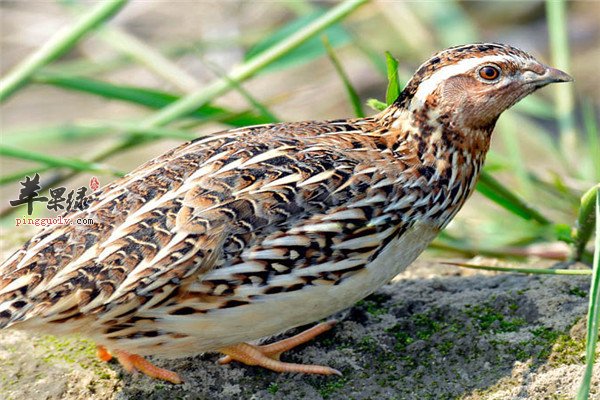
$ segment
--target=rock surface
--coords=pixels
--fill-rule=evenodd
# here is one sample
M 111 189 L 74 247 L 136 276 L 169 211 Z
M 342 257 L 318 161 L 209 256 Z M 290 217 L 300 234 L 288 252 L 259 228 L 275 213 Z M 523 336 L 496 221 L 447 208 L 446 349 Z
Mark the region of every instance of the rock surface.
M 218 354 L 208 354 L 177 360 L 155 360 L 159 366 L 177 371 L 185 378 L 185 384 L 177 386 L 153 380 L 141 375 L 126 375 L 118 364 L 95 361 L 93 343 L 84 340 L 33 336 L 17 331 L 0 331 L 0 399 L 339 399 L 570 399 L 576 392 L 583 372 L 585 323 L 589 277 L 559 276 L 529 276 L 475 271 L 445 266 L 432 262 L 417 262 L 390 284 L 338 316 L 340 322 L 334 329 L 314 341 L 283 355 L 282 359 L 293 362 L 325 364 L 343 371 L 344 377 L 327 377 L 280 374 L 235 363 L 224 366 L 217 365 Z M 592 398 L 600 400 L 600 364 L 596 365 Z

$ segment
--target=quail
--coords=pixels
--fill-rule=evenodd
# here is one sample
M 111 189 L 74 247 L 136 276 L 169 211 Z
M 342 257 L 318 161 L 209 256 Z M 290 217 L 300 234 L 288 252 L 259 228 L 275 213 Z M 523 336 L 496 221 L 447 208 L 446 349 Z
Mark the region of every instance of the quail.
M 279 360 L 279 354 L 333 327 L 333 322 L 324 322 L 292 338 L 260 347 L 250 342 L 325 318 L 369 295 L 411 264 L 455 215 L 473 191 L 490 145 L 490 136 L 500 114 L 521 99 L 549 83 L 572 81 L 568 74 L 540 63 L 526 52 L 505 44 L 477 43 L 442 50 L 420 66 L 394 103 L 378 114 L 367 118 L 270 124 L 224 131 L 186 143 L 148 162 L 90 195 L 84 209 L 69 211 L 68 218 L 93 218 L 93 226 L 65 225 L 44 228 L 0 266 L 0 327 L 58 335 L 78 333 L 98 343 L 98 354 L 103 361 L 115 356 L 125 368 L 175 383 L 183 381 L 177 373 L 154 366 L 144 356 L 175 358 L 211 351 L 224 353 L 221 363 L 237 361 L 281 372 L 340 374 L 328 366 L 291 364 Z

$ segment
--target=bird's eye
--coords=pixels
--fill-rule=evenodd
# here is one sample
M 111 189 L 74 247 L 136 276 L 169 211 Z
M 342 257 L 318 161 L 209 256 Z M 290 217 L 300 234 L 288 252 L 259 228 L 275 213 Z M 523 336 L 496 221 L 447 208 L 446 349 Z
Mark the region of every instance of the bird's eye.
M 483 67 L 479 70 L 479 76 L 485 80 L 492 81 L 496 79 L 500 76 L 500 72 L 499 68 L 495 66 L 488 65 Z

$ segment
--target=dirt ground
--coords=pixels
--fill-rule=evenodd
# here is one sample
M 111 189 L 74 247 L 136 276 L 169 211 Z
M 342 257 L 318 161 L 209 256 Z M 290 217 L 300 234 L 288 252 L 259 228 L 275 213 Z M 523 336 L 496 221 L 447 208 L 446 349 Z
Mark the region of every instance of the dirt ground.
M 52 337 L 35 337 L 16 331 L 0 332 L 0 398 L 13 400 L 28 399 L 295 399 L 499 399 L 572 399 L 576 391 L 583 372 L 585 323 L 589 277 L 531 276 L 491 273 L 482 273 L 445 266 L 435 262 L 417 262 L 390 284 L 336 317 L 340 322 L 334 329 L 312 342 L 284 355 L 286 361 L 329 365 L 343 372 L 343 377 L 326 377 L 276 373 L 235 363 L 225 366 L 216 365 L 218 354 L 206 354 L 178 360 L 154 360 L 159 366 L 177 371 L 186 381 L 181 386 L 163 383 L 138 374 L 130 375 L 114 362 L 106 364 L 96 360 L 93 343 L 80 339 L 59 339 Z M 595 371 L 592 399 L 600 399 L 600 362 Z

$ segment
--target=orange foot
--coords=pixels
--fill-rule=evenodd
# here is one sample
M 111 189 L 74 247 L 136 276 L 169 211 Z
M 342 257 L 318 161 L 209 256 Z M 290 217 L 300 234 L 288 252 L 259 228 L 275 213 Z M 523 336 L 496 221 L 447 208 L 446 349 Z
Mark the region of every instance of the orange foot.
M 115 351 L 115 355 L 124 369 L 129 372 L 132 372 L 136 370 L 141 372 L 153 378 L 164 380 L 175 384 L 179 384 L 183 382 L 181 378 L 177 373 L 157 367 L 147 360 L 140 356 L 123 351 Z M 99 345 L 97 348 L 97 354 L 100 359 L 106 362 L 111 360 L 112 356 L 105 347 Z
M 220 364 L 226 364 L 235 360 L 248 365 L 257 365 L 278 372 L 295 372 L 312 374 L 333 375 L 342 375 L 340 371 L 334 369 L 326 366 L 316 365 L 306 365 L 282 362 L 278 360 L 282 353 L 308 341 L 321 334 L 331 329 L 338 321 L 329 321 L 317 325 L 293 337 L 276 342 L 272 344 L 260 346 L 243 343 L 220 349 L 220 352 L 227 355 L 218 360 Z

